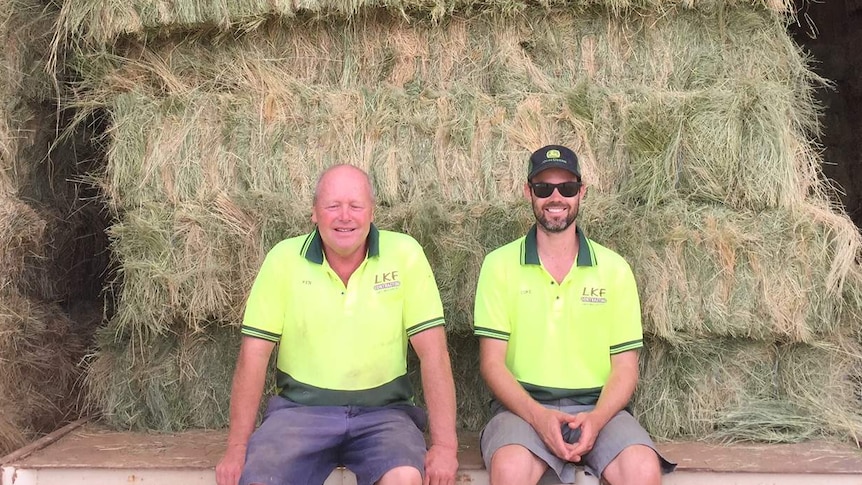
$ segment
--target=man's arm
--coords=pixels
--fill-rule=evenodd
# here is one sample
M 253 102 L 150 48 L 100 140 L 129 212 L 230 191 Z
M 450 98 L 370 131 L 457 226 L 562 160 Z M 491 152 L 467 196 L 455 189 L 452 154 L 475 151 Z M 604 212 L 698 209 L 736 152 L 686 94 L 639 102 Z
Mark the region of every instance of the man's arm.
M 248 441 L 255 427 L 260 402 L 264 387 L 268 362 L 276 343 L 253 337 L 243 336 L 236 368 L 233 378 L 230 408 L 230 424 L 226 453 L 216 467 L 216 476 L 218 485 L 237 485 L 245 462 Z
M 556 455 L 562 459 L 575 462 L 573 452 L 574 446 L 565 442 L 562 437 L 561 426 L 573 420 L 575 416 L 546 408 L 532 398 L 517 381 L 507 367 L 505 362 L 508 342 L 494 338 L 482 337 L 480 341 L 480 373 L 493 394 L 508 410 L 522 418 L 534 428 L 548 448 Z
M 638 381 L 638 350 L 630 350 L 617 354 L 611 355 L 611 372 L 595 407 L 592 411 L 578 414 L 570 425 L 573 428 L 581 428 L 581 434 L 575 448 L 574 453 L 580 456 L 590 451 L 600 430 L 620 411 L 626 407 L 632 397 Z
M 455 428 L 455 419 L 456 409 L 454 384 L 446 340 L 445 328 L 441 325 L 423 331 L 411 337 L 410 341 L 420 360 L 420 371 L 426 405 L 429 413 L 431 445 L 426 456 L 425 485 L 450 485 L 454 483 L 458 467 L 457 456 L 458 443 Z

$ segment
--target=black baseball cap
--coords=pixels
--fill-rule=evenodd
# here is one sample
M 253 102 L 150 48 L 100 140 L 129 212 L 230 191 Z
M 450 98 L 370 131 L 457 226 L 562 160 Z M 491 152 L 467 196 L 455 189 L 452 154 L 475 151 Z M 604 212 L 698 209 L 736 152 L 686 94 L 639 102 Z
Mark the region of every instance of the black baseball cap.
M 530 158 L 528 177 L 529 182 L 534 176 L 543 171 L 550 168 L 562 168 L 577 176 L 578 180 L 582 180 L 577 155 L 570 149 L 560 145 L 547 145 L 533 152 Z

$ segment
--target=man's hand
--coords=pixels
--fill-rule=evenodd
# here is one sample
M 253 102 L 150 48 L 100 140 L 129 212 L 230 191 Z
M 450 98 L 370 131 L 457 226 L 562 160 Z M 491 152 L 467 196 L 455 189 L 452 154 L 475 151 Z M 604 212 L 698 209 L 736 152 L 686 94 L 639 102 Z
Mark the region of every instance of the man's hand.
M 575 416 L 555 410 L 542 407 L 538 414 L 532 419 L 530 423 L 547 447 L 558 457 L 567 461 L 577 461 L 577 459 L 573 459 L 575 446 L 564 441 L 561 430 L 562 426 L 571 423 L 575 420 Z
M 246 455 L 246 446 L 242 445 L 229 445 L 227 450 L 222 458 L 216 467 L 216 480 L 218 485 L 238 485 L 241 474 L 244 466 Z
M 571 451 L 573 458 L 569 461 L 579 461 L 583 456 L 591 451 L 593 447 L 598 434 L 604 424 L 598 416 L 592 411 L 579 413 L 574 416 L 574 420 L 570 421 L 568 425 L 571 429 L 580 429 L 580 435 Z
M 425 464 L 425 475 L 423 485 L 454 485 L 458 468 L 457 453 L 457 448 L 433 444 L 426 453 Z

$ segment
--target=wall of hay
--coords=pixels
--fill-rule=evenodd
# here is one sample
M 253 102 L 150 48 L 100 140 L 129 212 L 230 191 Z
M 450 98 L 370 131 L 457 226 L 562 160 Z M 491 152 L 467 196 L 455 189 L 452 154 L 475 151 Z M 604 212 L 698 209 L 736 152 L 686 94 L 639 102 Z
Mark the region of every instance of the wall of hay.
M 226 425 L 229 385 L 244 297 L 267 249 L 281 239 L 307 231 L 312 182 L 321 169 L 333 163 L 353 163 L 370 172 L 379 198 L 378 225 L 412 234 L 424 245 L 442 290 L 459 394 L 459 425 L 478 430 L 486 417 L 487 391 L 476 374 L 477 342 L 469 335 L 475 279 L 484 253 L 525 233 L 531 214 L 519 197 L 529 151 L 549 142 L 565 143 L 580 153 L 590 189 L 580 221 L 589 235 L 623 254 L 632 263 L 640 285 L 648 343 L 642 357 L 642 379 L 633 408 L 655 436 L 787 441 L 813 437 L 856 438 L 862 428 L 858 402 L 860 294 L 859 233 L 846 216 L 830 203 L 830 190 L 819 175 L 817 106 L 811 92 L 821 81 L 786 32 L 783 3 L 555 2 L 541 6 L 502 1 L 482 8 L 460 3 L 409 2 L 388 10 L 365 4 L 250 2 L 118 3 L 92 1 L 65 2 L 58 26 L 78 80 L 68 91 L 67 105 L 80 113 L 104 112 L 109 124 L 97 142 L 106 155 L 104 167 L 91 174 L 114 221 L 107 231 L 117 271 L 108 287 L 116 299 L 115 312 L 101 331 L 88 373 L 89 395 L 108 423 L 117 428 L 172 430 Z
M 69 116 L 58 104 L 58 82 L 65 82 L 64 69 L 50 67 L 51 42 L 60 5 L 38 0 L 8 0 L 0 2 L 0 130 L 0 331 L 0 364 L 4 368 L 0 383 L 0 457 L 79 416 L 83 405 L 80 364 L 94 329 L 101 323 L 103 313 L 101 273 L 105 271 L 107 260 L 105 230 L 107 226 L 98 206 L 88 202 L 97 192 L 78 182 L 93 163 L 89 137 L 80 130 L 61 140 L 58 136 Z

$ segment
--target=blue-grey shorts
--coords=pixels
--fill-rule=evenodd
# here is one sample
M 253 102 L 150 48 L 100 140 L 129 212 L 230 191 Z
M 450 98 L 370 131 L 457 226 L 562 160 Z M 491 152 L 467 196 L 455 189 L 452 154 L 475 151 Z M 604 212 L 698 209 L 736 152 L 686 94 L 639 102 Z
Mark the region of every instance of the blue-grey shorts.
M 482 432 L 480 442 L 481 451 L 486 468 L 490 469 L 491 460 L 495 452 L 501 447 L 514 444 L 521 445 L 548 464 L 549 468 L 554 471 L 562 483 L 575 483 L 576 464 L 562 460 L 547 448 L 541 438 L 529 424 L 521 418 L 507 410 L 503 409 L 493 416 Z M 645 445 L 655 450 L 655 446 L 648 434 L 632 415 L 626 411 L 621 411 L 609 421 L 599 434 L 591 451 L 583 456 L 581 463 L 590 474 L 600 478 L 606 466 L 629 445 Z M 580 405 L 570 405 L 563 402 L 543 403 L 546 407 L 572 414 L 593 410 L 594 406 Z M 675 468 L 675 464 L 668 461 L 656 451 L 661 463 L 662 471 L 667 474 Z M 579 431 L 566 428 L 564 432 L 564 439 L 571 443 L 576 441 Z
M 257 483 L 277 485 L 321 485 L 338 465 L 345 466 L 356 475 L 358 485 L 373 485 L 388 471 L 399 466 L 411 466 L 423 473 L 426 445 L 420 427 L 424 427 L 425 412 L 413 406 L 373 407 L 338 406 L 305 406 L 275 395 L 269 400 L 262 424 L 252 435 L 248 444 L 246 463 L 240 481 L 240 485 Z

